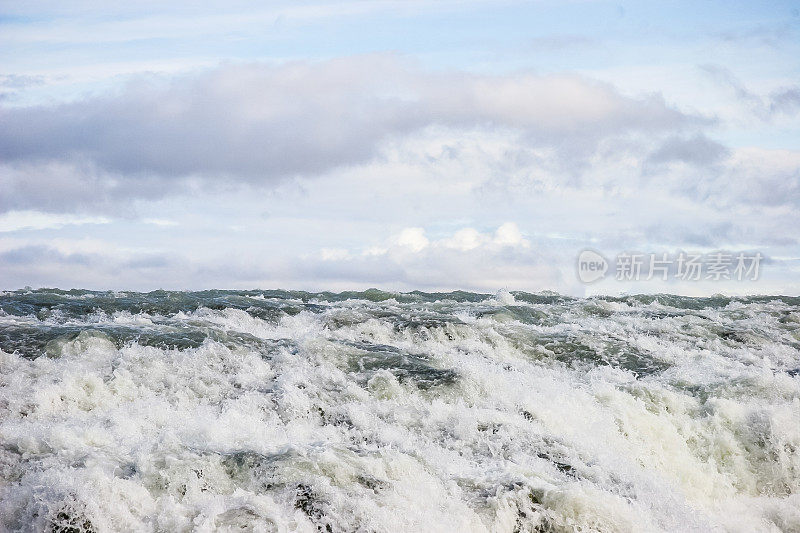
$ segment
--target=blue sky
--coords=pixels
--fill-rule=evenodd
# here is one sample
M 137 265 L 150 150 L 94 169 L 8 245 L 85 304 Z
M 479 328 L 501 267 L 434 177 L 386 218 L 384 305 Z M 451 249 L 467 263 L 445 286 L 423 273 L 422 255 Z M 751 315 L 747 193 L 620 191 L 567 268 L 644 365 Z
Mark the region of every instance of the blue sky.
M 555 290 L 572 294 L 635 292 L 800 294 L 800 9 L 789 2 L 429 2 L 411 1 L 325 3 L 179 2 L 0 2 L 0 287 L 45 286 L 127 289 L 252 288 L 350 289 L 375 286 L 388 289 Z M 621 252 L 760 251 L 768 258 L 759 281 L 606 281 L 583 286 L 575 274 L 575 257 L 587 247 L 612 257 Z

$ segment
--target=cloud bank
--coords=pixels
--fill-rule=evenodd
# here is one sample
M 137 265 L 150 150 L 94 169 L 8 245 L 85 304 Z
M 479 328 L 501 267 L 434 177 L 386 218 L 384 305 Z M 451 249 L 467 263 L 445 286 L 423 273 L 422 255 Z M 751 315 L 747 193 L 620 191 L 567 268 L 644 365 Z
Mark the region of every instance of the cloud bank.
M 56 105 L 0 109 L 0 185 L 6 193 L 0 199 L 0 210 L 33 209 L 48 211 L 107 208 L 126 200 L 156 198 L 189 188 L 239 184 L 268 186 L 294 176 L 315 176 L 340 168 L 369 162 L 379 155 L 382 144 L 434 126 L 460 129 L 506 129 L 518 132 L 523 145 L 552 149 L 560 159 L 576 163 L 588 159 L 602 140 L 634 134 L 673 134 L 703 124 L 707 120 L 671 109 L 660 97 L 632 98 L 621 95 L 613 87 L 576 76 L 540 76 L 526 73 L 504 76 L 429 72 L 391 56 L 377 55 L 318 62 L 298 62 L 275 66 L 260 64 L 227 65 L 209 72 L 171 79 L 144 78 L 115 93 Z
M 317 290 L 380 286 L 406 290 L 413 288 L 440 290 L 463 288 L 493 292 L 502 287 L 533 287 L 577 290 L 572 279 L 565 280 L 563 272 L 534 249 L 515 223 L 507 222 L 490 231 L 482 232 L 466 226 L 439 238 L 430 238 L 422 227 L 405 228 L 380 243 L 349 249 L 323 249 L 294 258 L 276 257 L 258 260 L 243 249 L 238 257 L 220 256 L 201 262 L 193 261 L 179 253 L 163 251 L 155 253 L 119 248 L 100 242 L 58 240 L 50 243 L 31 243 L 0 239 L 0 260 L 5 276 L 4 282 L 11 286 L 60 284 L 86 286 L 86 280 L 91 279 L 90 288 L 104 289 L 114 287 L 120 271 L 126 271 L 129 287 L 151 290 L 159 287 L 182 288 L 203 288 L 209 283 L 241 288 L 257 286 L 290 286 Z

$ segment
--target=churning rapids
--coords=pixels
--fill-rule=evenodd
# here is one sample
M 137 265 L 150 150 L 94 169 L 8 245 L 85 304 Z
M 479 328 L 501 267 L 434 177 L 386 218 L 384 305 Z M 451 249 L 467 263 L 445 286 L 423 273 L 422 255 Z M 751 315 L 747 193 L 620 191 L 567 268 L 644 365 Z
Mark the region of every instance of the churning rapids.
M 340 294 L 281 291 L 121 292 L 25 290 L 0 293 L 0 530 L 69 532 L 142 531 L 291 531 L 328 532 L 609 531 L 800 531 L 800 297 L 686 298 L 666 295 L 578 299 L 550 293 L 388 293 L 375 290 Z

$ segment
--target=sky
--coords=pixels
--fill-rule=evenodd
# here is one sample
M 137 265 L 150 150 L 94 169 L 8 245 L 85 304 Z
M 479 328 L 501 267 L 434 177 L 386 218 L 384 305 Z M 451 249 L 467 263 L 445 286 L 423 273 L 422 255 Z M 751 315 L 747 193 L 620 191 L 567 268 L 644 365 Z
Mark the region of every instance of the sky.
M 230 288 L 334 290 L 377 288 L 388 290 L 554 291 L 574 295 L 643 293 L 800 295 L 800 5 L 790 2 L 419 1 L 269 2 L 0 1 L 0 288 L 45 287 L 132 290 Z M 707 262 L 716 254 L 760 259 L 757 279 L 707 275 L 687 280 L 674 263 L 667 276 L 621 276 L 621 256 L 651 257 L 695 255 Z M 577 256 L 588 248 L 608 260 L 608 275 L 590 284 L 578 277 Z

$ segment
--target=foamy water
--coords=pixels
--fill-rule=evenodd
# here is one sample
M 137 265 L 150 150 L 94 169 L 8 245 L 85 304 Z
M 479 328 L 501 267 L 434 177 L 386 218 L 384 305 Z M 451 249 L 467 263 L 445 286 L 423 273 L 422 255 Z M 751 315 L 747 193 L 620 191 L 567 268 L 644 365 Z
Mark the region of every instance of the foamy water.
M 418 531 L 422 532 L 489 531 L 800 531 L 800 298 L 779 297 L 691 299 L 672 296 L 576 299 L 550 294 L 299 293 L 286 291 L 114 293 L 39 291 L 0 292 L 0 529 L 30 531 Z

